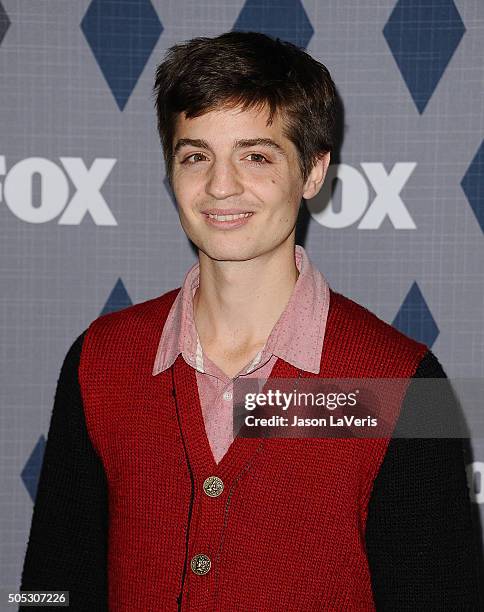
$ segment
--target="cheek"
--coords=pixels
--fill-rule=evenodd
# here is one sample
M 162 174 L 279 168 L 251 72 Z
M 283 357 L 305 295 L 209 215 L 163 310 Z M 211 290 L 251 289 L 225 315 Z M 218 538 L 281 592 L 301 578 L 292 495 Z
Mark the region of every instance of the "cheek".
M 295 208 L 298 208 L 300 200 L 300 194 L 299 185 L 294 181 L 288 181 L 287 177 L 280 178 L 272 176 L 268 184 L 268 190 L 270 193 L 272 199 L 280 209 L 285 211 L 285 215 Z
M 278 181 L 271 178 L 270 187 L 263 192 L 258 192 L 259 199 L 265 204 L 268 217 L 272 218 L 275 225 L 290 225 L 297 219 L 300 203 L 297 192 L 286 184 L 282 186 L 276 182 Z
M 178 204 L 179 209 L 188 213 L 193 208 L 195 203 L 199 200 L 199 189 L 194 181 L 187 181 L 180 177 L 179 177 L 173 181 L 173 193 Z
M 287 179 L 287 177 L 281 176 L 276 172 L 272 172 L 263 177 L 251 177 L 252 181 L 247 181 L 246 185 L 252 185 L 252 189 L 260 194 L 261 198 L 272 204 L 277 203 L 281 204 L 289 199 L 291 188 L 291 186 Z M 254 180 L 254 178 L 258 178 L 260 180 Z

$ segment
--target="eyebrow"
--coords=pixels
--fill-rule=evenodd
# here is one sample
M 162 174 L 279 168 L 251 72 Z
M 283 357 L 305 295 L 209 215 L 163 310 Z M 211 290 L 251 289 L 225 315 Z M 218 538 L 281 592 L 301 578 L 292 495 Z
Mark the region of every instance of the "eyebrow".
M 255 146 L 263 146 L 271 148 L 283 156 L 288 157 L 285 151 L 277 142 L 270 138 L 255 138 L 253 139 L 241 139 L 234 141 L 233 150 L 247 148 Z M 209 145 L 204 139 L 198 139 L 182 138 L 178 140 L 174 149 L 173 156 L 175 156 L 184 146 L 191 146 L 195 148 L 211 149 Z

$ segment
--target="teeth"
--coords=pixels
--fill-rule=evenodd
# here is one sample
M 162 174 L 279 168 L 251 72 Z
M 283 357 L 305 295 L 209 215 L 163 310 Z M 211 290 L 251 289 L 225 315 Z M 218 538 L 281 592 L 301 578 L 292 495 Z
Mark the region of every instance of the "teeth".
M 243 213 L 235 215 L 234 214 L 230 215 L 222 215 L 208 214 L 209 218 L 211 218 L 220 221 L 230 221 L 235 219 L 244 218 L 249 216 L 253 214 L 254 213 L 248 212 L 247 213 Z

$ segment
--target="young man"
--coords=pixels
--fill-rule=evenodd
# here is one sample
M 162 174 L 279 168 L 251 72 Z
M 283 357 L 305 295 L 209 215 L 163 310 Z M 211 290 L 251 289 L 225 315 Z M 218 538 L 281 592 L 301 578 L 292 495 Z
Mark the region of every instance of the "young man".
M 22 589 L 69 589 L 71 609 L 127 611 L 184 610 L 225 612 L 351 610 L 480 610 L 478 556 L 465 473 L 462 439 L 232 439 L 232 394 L 235 381 L 245 378 L 393 378 L 446 377 L 429 347 L 410 339 L 355 302 L 332 290 L 294 238 L 300 200 L 315 197 L 323 184 L 336 138 L 336 91 L 326 67 L 292 45 L 255 33 L 228 33 L 215 38 L 198 38 L 173 47 L 157 69 L 155 89 L 158 123 L 167 170 L 185 233 L 198 249 L 199 262 L 188 271 L 182 287 L 151 300 L 96 319 L 73 344 L 63 364 L 55 400 L 22 579 Z

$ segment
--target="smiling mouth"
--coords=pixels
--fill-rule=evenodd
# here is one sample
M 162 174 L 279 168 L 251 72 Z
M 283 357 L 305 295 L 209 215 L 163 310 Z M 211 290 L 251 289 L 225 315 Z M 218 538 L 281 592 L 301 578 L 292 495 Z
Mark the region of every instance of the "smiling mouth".
M 208 217 L 217 221 L 231 221 L 248 217 L 254 214 L 253 212 L 246 212 L 248 213 L 235 214 L 223 215 L 219 215 L 207 213 L 203 213 Z

